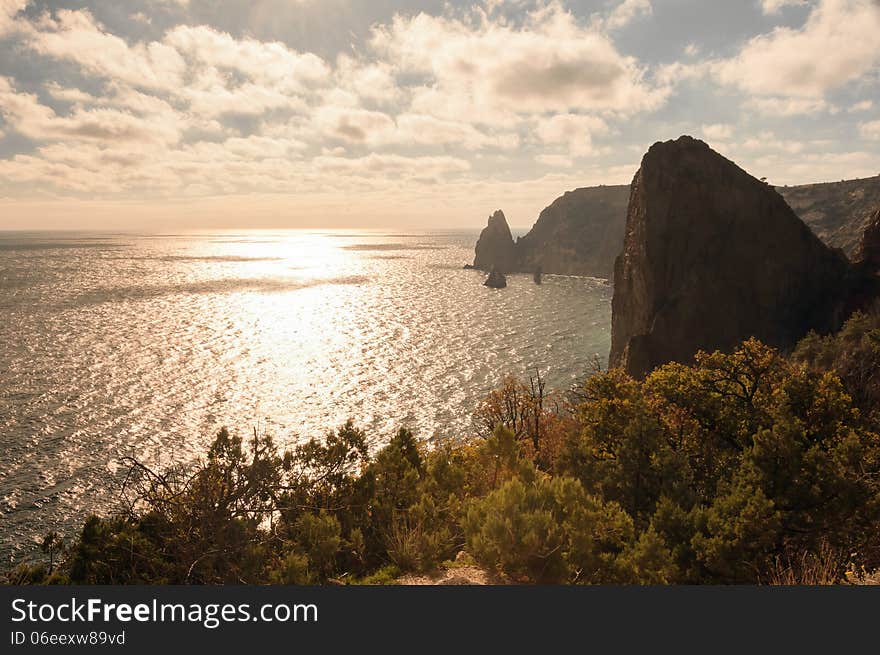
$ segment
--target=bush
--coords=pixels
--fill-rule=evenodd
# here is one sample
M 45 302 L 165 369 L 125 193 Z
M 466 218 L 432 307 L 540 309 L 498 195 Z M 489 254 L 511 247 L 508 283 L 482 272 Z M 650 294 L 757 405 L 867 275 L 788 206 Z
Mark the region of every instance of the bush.
M 541 583 L 613 581 L 618 578 L 615 559 L 633 538 L 632 520 L 615 504 L 605 503 L 596 497 L 587 495 L 578 481 L 571 478 L 538 475 L 532 480 L 512 479 L 483 499 L 474 502 L 465 518 L 465 532 L 468 549 L 480 563 L 498 569 L 513 579 Z

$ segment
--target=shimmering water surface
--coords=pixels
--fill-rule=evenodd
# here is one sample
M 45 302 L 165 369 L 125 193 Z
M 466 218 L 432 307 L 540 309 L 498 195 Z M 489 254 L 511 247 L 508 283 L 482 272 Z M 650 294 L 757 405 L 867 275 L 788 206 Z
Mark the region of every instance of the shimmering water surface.
M 546 276 L 541 287 L 528 276 L 511 276 L 506 290 L 483 288 L 481 273 L 461 269 L 471 259 L 476 233 L 303 232 L 247 232 L 194 234 L 0 233 L 0 553 L 6 559 L 52 528 L 69 534 L 86 513 L 112 507 L 121 474 L 120 457 L 134 456 L 158 466 L 199 458 L 216 429 L 224 425 L 243 433 L 259 424 L 283 445 L 321 434 L 352 417 L 379 445 L 399 426 L 411 427 L 423 439 L 443 439 L 468 434 L 477 401 L 507 373 L 522 375 L 538 367 L 553 387 L 567 387 L 583 375 L 594 355 L 606 358 L 610 342 L 610 285 L 590 278 Z

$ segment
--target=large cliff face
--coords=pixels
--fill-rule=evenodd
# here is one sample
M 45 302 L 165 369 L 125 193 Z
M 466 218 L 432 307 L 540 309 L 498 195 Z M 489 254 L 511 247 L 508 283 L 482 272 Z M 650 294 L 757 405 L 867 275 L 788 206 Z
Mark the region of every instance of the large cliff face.
M 540 269 L 547 273 L 609 277 L 613 274 L 613 264 L 623 242 L 626 210 L 629 193 L 628 186 L 608 186 L 578 189 L 564 194 L 543 210 L 531 231 L 516 242 L 517 266 L 519 271 L 530 272 Z
M 503 212 L 498 210 L 489 218 L 487 227 L 483 229 L 475 248 L 475 258 L 473 267 L 480 270 L 489 271 L 496 269 L 503 273 L 508 273 L 516 270 L 516 262 L 515 243 Z
M 611 366 L 621 366 L 637 377 L 668 361 L 690 361 L 698 350 L 730 349 L 752 335 L 775 347 L 788 348 L 811 329 L 826 333 L 841 323 L 853 269 L 843 255 L 821 242 L 774 189 L 753 177 L 696 139 L 684 136 L 676 141 L 655 144 L 646 154 L 632 184 L 623 249 L 615 264 Z

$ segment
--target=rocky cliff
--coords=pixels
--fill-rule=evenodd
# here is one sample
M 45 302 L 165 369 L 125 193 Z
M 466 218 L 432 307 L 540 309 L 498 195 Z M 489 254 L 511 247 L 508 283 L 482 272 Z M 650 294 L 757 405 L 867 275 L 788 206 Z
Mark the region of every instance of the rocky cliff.
M 690 136 L 676 140 L 653 145 L 644 158 L 631 187 L 623 249 L 615 264 L 610 366 L 621 366 L 637 377 L 668 361 L 689 362 L 698 350 L 730 349 L 752 335 L 773 346 L 787 350 L 811 329 L 824 332 L 837 328 L 851 308 L 855 269 L 841 252 L 827 247 L 773 189 Z
M 608 277 L 613 276 L 614 262 L 622 247 L 630 190 L 629 185 L 582 188 L 567 192 L 543 210 L 531 231 L 516 241 L 511 272 L 531 273 L 540 268 L 546 273 Z M 839 182 L 775 188 L 803 221 L 829 246 L 840 248 L 850 257 L 855 257 L 859 243 L 874 210 L 880 207 L 880 176 Z M 493 267 L 491 263 L 476 267 L 488 271 Z
M 475 258 L 473 267 L 480 270 L 489 271 L 496 269 L 503 273 L 516 272 L 516 257 L 515 244 L 509 227 L 503 212 L 498 210 L 489 218 L 487 227 L 483 229 L 475 248 Z
M 546 273 L 608 277 L 613 274 L 613 263 L 623 243 L 626 209 L 629 193 L 629 186 L 601 186 L 567 192 L 542 211 L 531 231 L 516 242 L 517 267 L 519 271 L 530 272 L 540 269 Z
M 878 209 L 869 220 L 862 237 L 855 259 L 870 271 L 875 272 L 880 272 L 880 209 Z

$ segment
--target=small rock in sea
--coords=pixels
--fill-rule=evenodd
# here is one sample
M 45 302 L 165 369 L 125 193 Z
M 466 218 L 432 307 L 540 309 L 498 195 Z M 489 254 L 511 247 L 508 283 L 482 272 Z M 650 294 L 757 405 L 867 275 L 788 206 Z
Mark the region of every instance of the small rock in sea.
M 506 277 L 497 268 L 493 268 L 484 285 L 491 288 L 499 289 L 507 287 Z
M 533 277 L 534 283 L 538 285 L 542 285 L 542 277 L 543 273 L 541 268 L 539 266 L 535 271 Z
M 469 264 L 465 264 L 463 268 L 465 270 L 474 270 L 475 268 L 473 265 Z

